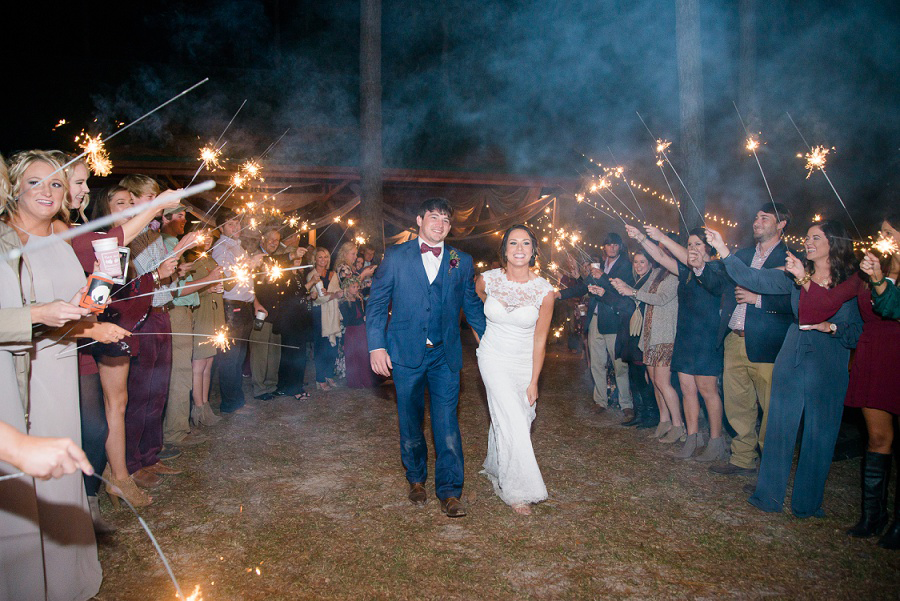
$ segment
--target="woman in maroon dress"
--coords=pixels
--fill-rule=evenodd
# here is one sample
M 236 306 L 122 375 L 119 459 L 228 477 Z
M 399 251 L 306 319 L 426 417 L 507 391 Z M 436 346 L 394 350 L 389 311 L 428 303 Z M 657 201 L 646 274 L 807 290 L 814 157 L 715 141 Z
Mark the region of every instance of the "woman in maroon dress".
M 864 323 L 851 370 L 845 406 L 861 408 L 868 429 L 868 444 L 863 464 L 862 483 L 862 510 L 859 522 L 846 532 L 851 536 L 865 538 L 879 534 L 888 523 L 888 478 L 891 466 L 894 421 L 900 413 L 900 390 L 890 384 L 895 378 L 895 371 L 900 363 L 900 322 L 879 316 L 873 309 L 869 284 L 860 277 L 853 277 L 831 290 L 812 285 L 806 293 L 810 299 L 824 301 L 818 305 L 826 312 L 856 295 L 859 311 Z M 900 506 L 900 481 L 895 499 L 895 523 L 879 541 L 880 546 L 893 549 L 900 548 Z M 900 213 L 884 219 L 881 234 L 900 243 L 900 234 L 891 224 L 900 225 Z M 898 278 L 897 254 L 889 259 L 888 277 Z M 816 315 L 804 316 L 802 302 L 800 323 L 812 323 L 825 320 Z
M 367 344 L 365 320 L 365 310 L 363 301 L 360 295 L 360 282 L 356 276 L 349 276 L 343 280 L 342 285 L 344 296 L 339 304 L 345 329 L 344 338 L 344 349 L 346 365 L 346 383 L 349 388 L 367 388 L 374 385 L 374 374 L 371 369 Z

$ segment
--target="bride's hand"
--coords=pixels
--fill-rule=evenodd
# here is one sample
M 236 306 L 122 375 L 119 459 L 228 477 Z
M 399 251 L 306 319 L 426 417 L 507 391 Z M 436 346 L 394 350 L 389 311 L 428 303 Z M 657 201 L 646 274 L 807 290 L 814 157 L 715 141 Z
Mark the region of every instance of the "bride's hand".
M 530 406 L 534 406 L 538 398 L 538 388 L 537 384 L 530 384 L 526 391 L 528 401 Z

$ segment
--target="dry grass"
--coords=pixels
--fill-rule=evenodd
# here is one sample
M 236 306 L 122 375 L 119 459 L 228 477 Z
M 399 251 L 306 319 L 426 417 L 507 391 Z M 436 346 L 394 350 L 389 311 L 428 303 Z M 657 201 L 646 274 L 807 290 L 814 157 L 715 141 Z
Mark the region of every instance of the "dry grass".
M 477 473 L 485 453 L 488 416 L 471 345 L 464 368 L 460 418 L 467 461 L 465 494 L 470 505 L 469 517 L 452 521 L 442 515 L 432 493 L 426 508 L 413 508 L 406 499 L 406 483 L 400 463 L 392 387 L 363 392 L 340 389 L 303 402 L 283 399 L 256 404 L 254 415 L 231 417 L 209 433 L 215 439 L 171 462 L 186 471 L 153 492 L 154 504 L 143 511 L 187 592 L 200 583 L 205 600 L 376 599 L 853 599 L 899 598 L 900 555 L 845 536 L 842 530 L 856 519 L 859 460 L 834 464 L 826 492 L 826 518 L 803 520 L 760 512 L 747 503 L 741 489 L 748 480 L 710 474 L 703 465 L 674 461 L 641 431 L 618 427 L 616 416 L 598 417 L 589 400 L 590 383 L 581 361 L 563 353 L 549 352 L 533 441 L 551 498 L 528 517 L 517 516 L 493 495 L 489 482 Z M 106 576 L 99 600 L 171 600 L 176 597 L 159 561 L 135 519 L 123 511 L 109 514 L 121 531 L 99 551 Z

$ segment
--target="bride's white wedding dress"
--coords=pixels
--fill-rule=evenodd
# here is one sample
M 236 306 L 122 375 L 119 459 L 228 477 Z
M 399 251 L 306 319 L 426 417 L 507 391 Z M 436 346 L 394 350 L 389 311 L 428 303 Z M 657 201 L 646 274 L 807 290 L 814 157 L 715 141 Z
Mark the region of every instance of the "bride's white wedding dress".
M 535 503 L 547 499 L 547 491 L 533 451 L 530 429 L 536 414 L 534 406 L 529 405 L 526 392 L 532 376 L 535 326 L 543 299 L 554 289 L 547 281 L 539 277 L 525 283 L 510 282 L 502 269 L 496 269 L 483 273 L 486 296 L 484 310 L 487 326 L 477 351 L 479 368 L 486 388 L 491 421 L 488 437 L 488 449 L 482 472 L 492 481 L 496 494 L 508 505 Z

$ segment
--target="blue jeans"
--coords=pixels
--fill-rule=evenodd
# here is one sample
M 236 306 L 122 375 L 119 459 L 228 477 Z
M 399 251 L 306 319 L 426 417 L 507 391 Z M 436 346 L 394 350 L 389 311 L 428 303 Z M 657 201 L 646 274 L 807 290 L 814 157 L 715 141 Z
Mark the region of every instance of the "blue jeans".
M 225 299 L 224 304 L 226 323 L 230 337 L 233 337 L 230 348 L 217 354 L 214 362 L 219 372 L 221 398 L 220 411 L 224 413 L 231 413 L 244 406 L 245 402 L 242 370 L 247 351 L 247 341 L 238 339 L 248 339 L 253 324 L 253 303 L 232 302 Z
M 96 474 L 102 474 L 107 464 L 105 445 L 108 435 L 108 423 L 106 417 L 104 401 L 100 381 L 99 374 L 79 375 L 79 388 L 81 423 L 82 447 Z M 96 496 L 101 482 L 96 476 L 84 476 L 85 488 L 88 496 Z
M 443 346 L 426 349 L 424 361 L 419 367 L 411 368 L 394 364 L 393 376 L 397 393 L 398 418 L 401 443 L 401 457 L 406 470 L 407 480 L 412 483 L 425 482 L 427 477 L 427 446 L 423 430 L 426 384 L 429 390 L 431 423 L 436 453 L 435 472 L 435 488 L 438 499 L 461 496 L 464 477 L 464 461 L 457 415 L 458 398 L 460 387 L 459 372 L 451 371 L 446 362 Z

